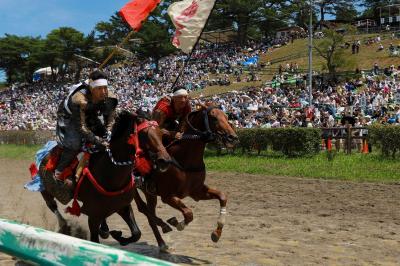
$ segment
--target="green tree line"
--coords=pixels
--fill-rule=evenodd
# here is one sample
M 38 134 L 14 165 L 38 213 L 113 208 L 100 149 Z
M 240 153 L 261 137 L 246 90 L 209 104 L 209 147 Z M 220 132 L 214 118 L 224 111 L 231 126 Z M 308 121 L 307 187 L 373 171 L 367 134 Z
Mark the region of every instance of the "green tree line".
M 46 37 L 19 36 L 7 34 L 0 39 L 0 69 L 7 74 L 7 83 L 22 82 L 31 82 L 34 71 L 42 67 L 50 66 L 52 70 L 52 79 L 63 78 L 68 74 L 74 76 L 77 81 L 80 77 L 80 72 L 85 63 L 81 56 L 87 57 L 99 62 L 105 59 L 116 44 L 120 43 L 130 30 L 128 26 L 116 12 L 109 20 L 98 22 L 91 33 L 86 35 L 73 28 L 67 27 L 62 27 L 52 30 Z M 249 39 L 259 40 L 274 35 L 277 29 L 290 25 L 298 25 L 306 29 L 310 14 L 310 0 L 217 0 L 216 6 L 206 26 L 206 30 L 233 28 L 237 31 L 237 42 L 243 44 Z M 166 11 L 169 5 L 177 0 L 165 0 L 150 16 L 141 29 L 123 48 L 131 51 L 139 58 L 152 58 L 157 65 L 159 59 L 176 51 L 170 41 L 174 31 L 174 27 Z M 315 24 L 325 20 L 327 15 L 332 16 L 344 21 L 351 22 L 360 17 L 377 19 L 381 15 L 377 11 L 378 7 L 392 1 L 386 0 L 362 0 L 358 1 L 336 0 L 315 0 L 312 9 Z M 363 6 L 363 14 L 358 14 L 359 6 Z M 113 59 L 114 61 L 122 58 L 117 55 Z

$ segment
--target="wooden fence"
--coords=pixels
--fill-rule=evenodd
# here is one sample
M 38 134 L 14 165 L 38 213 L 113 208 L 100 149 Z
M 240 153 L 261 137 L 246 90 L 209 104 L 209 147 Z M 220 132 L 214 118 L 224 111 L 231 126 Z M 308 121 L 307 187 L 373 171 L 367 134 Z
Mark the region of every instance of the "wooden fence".
M 322 132 L 322 138 L 325 143 L 326 148 L 328 140 L 335 140 L 334 146 L 336 147 L 336 150 L 340 150 L 343 147 L 347 154 L 351 154 L 354 147 L 357 148 L 358 144 L 362 147 L 358 147 L 358 150 L 362 150 L 364 145 L 368 145 L 370 151 L 372 146 L 367 144 L 368 138 L 368 127 L 353 127 L 349 124 L 343 127 L 321 128 Z

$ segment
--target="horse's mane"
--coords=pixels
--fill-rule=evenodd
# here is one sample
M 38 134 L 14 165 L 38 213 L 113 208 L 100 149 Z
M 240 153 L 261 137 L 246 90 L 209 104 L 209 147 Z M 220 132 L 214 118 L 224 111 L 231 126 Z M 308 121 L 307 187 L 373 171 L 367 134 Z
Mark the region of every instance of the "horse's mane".
M 128 111 L 124 110 L 121 110 L 117 115 L 112 131 L 112 139 L 119 138 L 126 132 L 131 128 L 133 131 L 133 122 L 137 120 L 137 115 Z
M 187 115 L 192 116 L 194 114 L 199 113 L 204 110 L 210 107 L 218 107 L 212 102 L 209 101 L 205 103 L 201 103 L 197 104 L 196 109 Z
M 208 102 L 202 103 L 197 104 L 197 108 L 188 114 L 184 120 L 184 128 L 185 130 L 190 129 L 188 126 L 187 121 L 189 121 L 194 117 L 200 114 L 202 114 L 202 112 L 210 107 L 217 107 L 215 104 L 209 101 Z

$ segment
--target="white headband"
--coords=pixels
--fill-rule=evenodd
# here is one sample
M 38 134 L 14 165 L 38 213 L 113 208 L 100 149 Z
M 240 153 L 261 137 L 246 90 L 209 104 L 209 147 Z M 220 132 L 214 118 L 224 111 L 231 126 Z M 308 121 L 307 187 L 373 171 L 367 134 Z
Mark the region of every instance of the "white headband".
M 173 93 L 173 96 L 188 96 L 188 92 L 184 89 L 180 89 L 176 91 Z
M 91 85 L 89 86 L 93 88 L 98 87 L 107 86 L 108 84 L 107 80 L 105 79 L 98 79 L 94 81 L 90 81 L 89 85 Z

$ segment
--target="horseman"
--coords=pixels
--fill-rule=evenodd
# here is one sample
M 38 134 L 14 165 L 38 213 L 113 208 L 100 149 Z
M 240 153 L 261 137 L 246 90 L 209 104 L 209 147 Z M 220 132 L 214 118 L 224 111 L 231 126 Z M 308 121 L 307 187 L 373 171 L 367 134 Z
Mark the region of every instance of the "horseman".
M 62 175 L 64 169 L 70 165 L 85 143 L 93 144 L 102 149 L 108 148 L 108 142 L 111 136 L 111 131 L 115 120 L 116 108 L 118 101 L 115 95 L 108 91 L 108 85 L 107 76 L 103 71 L 96 70 L 89 75 L 89 80 L 75 85 L 71 87 L 68 96 L 60 103 L 57 114 L 57 125 L 56 132 L 58 145 L 63 149 L 59 159 L 55 170 L 54 177 L 58 184 L 62 185 L 65 181 L 66 177 Z
M 164 136 L 166 136 L 168 141 L 169 142 L 175 139 L 181 139 L 182 135 L 182 128 L 181 128 L 183 119 L 191 112 L 191 108 L 190 104 L 187 90 L 182 87 L 176 87 L 173 91 L 172 97 L 164 97 L 159 100 L 154 109 L 152 115 L 152 119 L 158 122 L 159 125 L 163 132 Z

